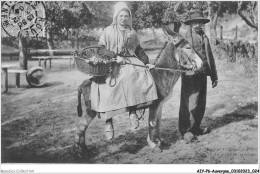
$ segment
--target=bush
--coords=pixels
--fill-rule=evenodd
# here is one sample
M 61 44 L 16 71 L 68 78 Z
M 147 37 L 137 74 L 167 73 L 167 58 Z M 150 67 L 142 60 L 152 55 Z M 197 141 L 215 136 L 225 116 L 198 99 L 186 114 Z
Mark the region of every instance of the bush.
M 15 37 L 4 37 L 0 38 L 2 39 L 2 45 L 5 45 L 16 48 L 17 50 L 19 48 L 18 43 L 18 39 Z
M 27 40 L 28 48 L 33 49 L 47 49 L 47 47 L 46 38 L 45 40 L 43 39 L 38 39 L 38 40 L 35 38 L 31 38 Z
M 243 57 L 238 53 L 237 52 L 237 56 L 233 55 L 231 52 L 227 52 L 224 50 L 218 47 L 217 47 L 214 53 L 216 59 L 220 60 L 221 62 L 225 62 L 229 68 L 230 69 L 234 69 L 230 67 L 232 67 L 236 68 L 237 73 L 241 75 L 252 76 L 253 74 L 253 76 L 257 73 L 258 69 L 257 64 L 258 66 L 258 60 L 257 55 L 253 57 L 248 57 L 250 56 Z

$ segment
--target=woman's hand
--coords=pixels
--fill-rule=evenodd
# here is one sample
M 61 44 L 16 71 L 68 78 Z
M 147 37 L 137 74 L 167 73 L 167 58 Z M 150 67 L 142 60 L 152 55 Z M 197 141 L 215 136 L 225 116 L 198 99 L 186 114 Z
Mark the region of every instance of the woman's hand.
M 116 62 L 119 64 L 123 64 L 124 66 L 125 62 L 125 58 L 118 56 L 116 58 Z
M 156 68 L 155 67 L 155 65 L 151 64 L 146 64 L 146 65 L 148 69 L 148 70 Z

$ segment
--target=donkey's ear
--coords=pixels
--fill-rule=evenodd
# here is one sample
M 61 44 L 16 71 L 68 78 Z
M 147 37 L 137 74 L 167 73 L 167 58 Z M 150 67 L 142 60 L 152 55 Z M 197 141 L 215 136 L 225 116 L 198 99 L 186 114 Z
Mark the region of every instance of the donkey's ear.
M 170 29 L 168 26 L 162 26 L 162 28 L 165 34 L 169 37 L 174 39 L 179 36 L 179 34 Z
M 163 27 L 162 25 L 162 28 L 164 32 L 167 36 L 173 36 L 176 34 L 171 30 L 170 29 L 168 26 L 164 25 Z
M 168 39 L 169 39 L 175 44 L 176 44 L 182 39 L 184 38 L 180 35 L 180 34 L 175 32 L 172 30 L 167 26 L 163 26 L 162 28 L 164 32 L 168 37 Z

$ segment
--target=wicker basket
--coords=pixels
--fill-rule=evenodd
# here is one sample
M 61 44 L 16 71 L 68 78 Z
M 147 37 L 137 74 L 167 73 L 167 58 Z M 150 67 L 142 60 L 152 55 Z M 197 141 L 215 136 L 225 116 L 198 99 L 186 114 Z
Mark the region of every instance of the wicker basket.
M 74 58 L 76 63 L 77 69 L 83 73 L 94 76 L 105 76 L 109 74 L 112 68 L 111 68 L 113 61 L 106 61 L 106 63 L 102 62 L 97 62 L 99 63 L 95 64 L 87 59 L 90 58 L 93 56 L 97 56 L 98 48 L 99 50 L 100 46 L 90 46 L 90 47 L 83 48 L 85 49 L 75 51 L 74 56 Z

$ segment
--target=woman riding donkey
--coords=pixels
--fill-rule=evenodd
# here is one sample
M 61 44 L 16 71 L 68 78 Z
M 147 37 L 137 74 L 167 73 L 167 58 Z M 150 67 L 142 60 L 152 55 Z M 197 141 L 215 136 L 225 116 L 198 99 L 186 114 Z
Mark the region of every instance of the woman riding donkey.
M 112 55 L 115 53 L 116 61 L 117 63 L 113 64 L 111 75 L 109 75 L 102 80 L 99 78 L 93 78 L 84 82 L 81 86 L 81 88 L 90 88 L 88 94 L 90 94 L 89 101 L 85 103 L 90 105 L 91 110 L 87 111 L 94 116 L 96 112 L 103 113 L 119 110 L 123 108 L 128 108 L 130 120 L 130 122 L 133 128 L 137 128 L 139 124 L 135 106 L 155 100 L 158 98 L 154 81 L 148 69 L 126 64 L 126 62 L 136 64 L 142 65 L 146 64 L 150 68 L 155 67 L 149 63 L 148 57 L 140 46 L 140 43 L 137 34 L 132 27 L 132 16 L 130 10 L 125 3 L 120 2 L 115 5 L 112 24 L 105 29 L 100 38 L 98 45 L 102 46 L 105 50 L 111 51 Z M 113 119 L 107 117 L 105 127 L 105 135 L 108 140 L 112 139 L 114 136 Z

